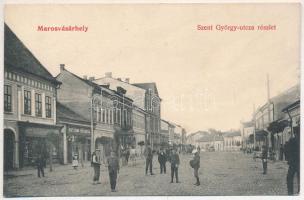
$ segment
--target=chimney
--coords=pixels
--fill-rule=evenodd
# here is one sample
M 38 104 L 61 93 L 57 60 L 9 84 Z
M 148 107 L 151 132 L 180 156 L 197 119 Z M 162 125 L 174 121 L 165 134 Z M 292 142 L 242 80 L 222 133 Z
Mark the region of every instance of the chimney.
M 91 81 L 94 81 L 95 79 L 94 75 L 93 77 L 89 77 L 90 82 Z
M 65 71 L 65 64 L 60 64 L 60 71 L 61 73 L 64 69 Z
M 84 74 L 83 79 L 87 80 L 87 75 L 85 75 Z
M 130 81 L 130 78 L 126 78 L 125 81 L 127 83 L 131 82 Z
M 106 72 L 105 75 L 105 77 L 110 78 L 112 78 L 112 72 Z
M 118 81 L 121 81 L 121 78 L 117 78 Z

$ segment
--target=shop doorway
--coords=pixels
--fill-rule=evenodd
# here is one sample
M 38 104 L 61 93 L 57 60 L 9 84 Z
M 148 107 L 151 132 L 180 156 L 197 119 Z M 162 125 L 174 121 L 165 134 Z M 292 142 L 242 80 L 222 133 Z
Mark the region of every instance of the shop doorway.
M 14 146 L 15 136 L 13 131 L 9 129 L 4 129 L 4 170 L 7 171 L 13 169 L 14 165 Z

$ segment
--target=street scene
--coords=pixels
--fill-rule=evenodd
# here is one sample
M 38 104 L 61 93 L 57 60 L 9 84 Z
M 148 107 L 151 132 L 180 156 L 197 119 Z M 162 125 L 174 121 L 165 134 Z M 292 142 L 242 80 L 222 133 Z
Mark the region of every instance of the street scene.
M 101 168 L 101 184 L 92 186 L 90 177 L 93 177 L 93 171 L 88 162 L 85 167 L 74 170 L 69 166 L 59 166 L 52 172 L 46 169 L 45 178 L 41 179 L 36 179 L 36 170 L 26 170 L 21 174 L 15 174 L 8 177 L 4 186 L 7 196 L 84 196 L 130 195 L 132 196 L 143 195 L 162 195 L 160 196 L 172 195 L 177 196 L 182 195 L 186 196 L 199 195 L 235 195 L 286 195 L 285 181 L 287 170 L 286 163 L 278 162 L 269 162 L 269 172 L 268 176 L 263 176 L 262 171 L 262 166 L 260 161 L 254 161 L 252 157 L 239 152 L 227 152 L 223 153 L 215 152 L 201 152 L 201 168 L 199 172 L 201 183 L 199 187 L 193 187 L 194 180 L 192 168 L 188 164 L 192 155 L 181 155 L 181 164 L 179 168 L 180 183 L 170 183 L 170 174 L 169 163 L 167 163 L 168 170 L 166 174 L 160 174 L 159 164 L 156 157 L 154 158 L 153 169 L 154 176 L 150 175 L 146 176 L 144 170 L 144 160 L 139 160 L 134 167 L 130 162 L 128 166 L 122 167 L 118 176 L 117 193 L 111 193 L 110 186 L 107 170 L 103 165 Z M 243 179 L 239 179 L 239 173 L 244 174 Z M 33 184 L 27 186 L 28 181 Z M 217 187 L 220 183 L 221 187 Z
M 300 192 L 300 89 L 300 62 L 299 51 L 300 13 L 298 4 L 270 5 L 273 12 L 269 13 L 267 6 L 259 5 L 156 5 L 21 5 L 5 6 L 4 39 L 4 58 L 3 185 L 3 197 L 125 196 L 298 196 Z M 209 19 L 203 26 L 202 21 Z M 288 23 L 292 20 L 298 23 Z

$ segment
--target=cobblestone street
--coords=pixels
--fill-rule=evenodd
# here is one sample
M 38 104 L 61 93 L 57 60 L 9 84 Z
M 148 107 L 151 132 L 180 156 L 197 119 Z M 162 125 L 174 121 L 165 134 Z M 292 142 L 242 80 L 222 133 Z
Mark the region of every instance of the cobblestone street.
M 287 164 L 282 162 L 269 162 L 268 171 L 268 175 L 262 175 L 261 163 L 260 160 L 254 161 L 250 155 L 245 155 L 239 152 L 201 152 L 201 164 L 200 173 L 201 184 L 199 187 L 192 185 L 195 181 L 193 177 L 193 170 L 189 165 L 190 155 L 181 155 L 181 164 L 179 174 L 181 183 L 170 183 L 170 171 L 168 162 L 167 164 L 167 174 L 159 174 L 159 166 L 154 156 L 154 176 L 145 175 L 144 163 L 142 159 L 136 166 L 132 166 L 122 167 L 118 179 L 117 190 L 119 191 L 115 193 L 110 192 L 109 178 L 105 166 L 102 166 L 101 177 L 101 185 L 92 185 L 93 170 L 87 162 L 86 167 L 73 170 L 71 166 L 59 166 L 51 173 L 46 168 L 46 177 L 40 179 L 36 177 L 36 171 L 29 170 L 16 176 L 5 176 L 4 191 L 5 196 L 71 196 L 70 193 L 74 196 L 117 195 L 287 195 L 285 181 L 287 170 Z

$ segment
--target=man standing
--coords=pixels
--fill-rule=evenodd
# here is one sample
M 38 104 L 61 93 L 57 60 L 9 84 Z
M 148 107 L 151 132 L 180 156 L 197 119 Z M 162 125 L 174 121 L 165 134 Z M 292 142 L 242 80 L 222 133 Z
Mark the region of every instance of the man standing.
M 267 172 L 267 165 L 268 151 L 266 145 L 263 145 L 262 148 L 262 157 L 261 155 L 262 160 L 263 170 L 263 174 L 266 174 Z
M 297 132 L 294 137 L 290 138 L 286 147 L 286 152 L 288 160 L 288 164 L 289 166 L 287 176 L 287 183 L 288 195 L 292 195 L 294 194 L 293 181 L 295 173 L 297 173 L 298 186 L 300 184 L 300 141 L 299 132 Z M 298 191 L 299 193 L 299 189 L 298 187 Z
M 116 188 L 117 175 L 119 172 L 119 164 L 117 156 L 116 156 L 114 151 L 111 151 L 111 154 L 109 158 L 107 159 L 108 167 L 110 181 L 111 189 L 112 192 L 116 192 L 115 188 Z
M 146 159 L 146 172 L 145 170 L 146 176 L 148 172 L 148 168 L 150 168 L 150 174 L 153 175 L 154 175 L 152 171 L 153 154 L 152 150 L 149 143 L 148 142 L 147 146 L 144 151 L 144 155 Z
M 200 167 L 200 157 L 199 152 L 195 150 L 193 153 L 194 153 L 194 157 L 193 160 L 190 161 L 190 164 L 191 166 L 194 170 L 194 176 L 196 179 L 196 183 L 193 185 L 199 186 L 200 184 L 200 182 L 198 174 L 198 170 Z
M 166 155 L 163 149 L 160 149 L 160 152 L 158 154 L 158 160 L 160 164 L 160 172 L 162 175 L 163 171 L 166 175 L 166 159 L 167 161 Z
M 43 178 L 44 176 L 44 171 L 45 161 L 42 155 L 41 154 L 37 157 L 36 162 L 36 164 L 38 172 L 38 176 L 40 179 L 41 175 L 40 177 L 40 171 L 42 175 Z
M 100 165 L 101 165 L 100 161 L 100 157 L 98 155 L 97 157 L 96 151 L 98 151 L 97 149 L 94 153 L 93 151 L 92 157 L 92 161 L 91 163 L 94 169 L 93 185 L 102 183 L 99 181 L 100 173 Z
M 179 156 L 176 151 L 176 149 L 174 149 L 173 148 L 172 153 L 170 157 L 171 167 L 171 183 L 173 183 L 173 180 L 175 174 L 176 182 L 176 183 L 180 183 L 178 177 L 178 169 L 180 162 Z

